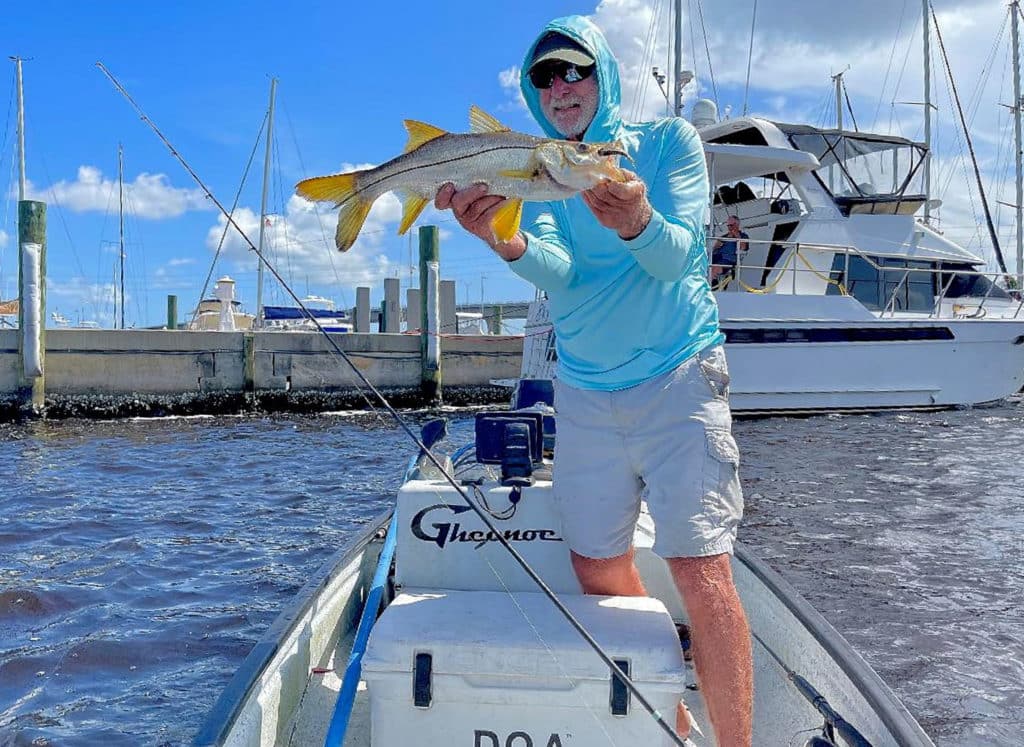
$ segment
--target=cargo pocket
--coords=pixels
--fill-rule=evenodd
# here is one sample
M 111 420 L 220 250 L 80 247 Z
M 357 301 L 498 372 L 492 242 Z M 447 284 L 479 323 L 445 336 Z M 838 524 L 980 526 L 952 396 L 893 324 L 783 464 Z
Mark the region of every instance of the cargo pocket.
M 709 519 L 720 527 L 733 530 L 741 519 L 743 510 L 743 500 L 739 477 L 739 450 L 729 428 L 707 426 L 705 430 L 706 449 L 703 498 L 704 509 Z
M 727 402 L 729 395 L 730 378 L 724 352 L 721 348 L 717 348 L 705 356 L 701 355 L 699 365 L 702 375 L 709 387 L 713 397 Z

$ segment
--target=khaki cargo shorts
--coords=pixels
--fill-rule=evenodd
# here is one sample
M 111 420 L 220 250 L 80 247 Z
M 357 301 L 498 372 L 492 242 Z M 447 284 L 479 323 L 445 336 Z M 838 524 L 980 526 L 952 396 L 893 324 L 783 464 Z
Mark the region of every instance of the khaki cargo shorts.
M 555 380 L 557 427 L 553 480 L 554 501 L 562 520 L 564 536 L 573 552 L 591 558 L 608 558 L 624 554 L 631 546 L 641 501 L 645 499 L 656 526 L 655 552 L 662 557 L 694 557 L 731 553 L 743 510 L 743 498 L 738 475 L 739 451 L 731 433 L 731 415 L 728 404 L 729 378 L 725 352 L 720 345 L 703 350 L 668 373 L 634 387 L 612 392 L 580 390 Z

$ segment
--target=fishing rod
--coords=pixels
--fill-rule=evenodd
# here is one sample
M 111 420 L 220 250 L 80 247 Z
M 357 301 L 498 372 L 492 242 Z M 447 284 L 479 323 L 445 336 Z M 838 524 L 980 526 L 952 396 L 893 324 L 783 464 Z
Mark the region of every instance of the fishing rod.
M 100 61 L 97 66 L 129 103 L 144 122 L 150 127 L 205 194 L 216 206 L 289 295 L 323 335 L 332 349 L 349 367 L 363 385 L 375 395 L 385 410 L 418 447 L 421 455 L 425 456 L 479 518 L 576 631 L 595 652 L 612 673 L 629 691 L 678 747 L 687 747 L 686 743 L 636 686 L 629 676 L 620 668 L 545 582 L 496 527 L 484 511 L 471 500 L 461 485 L 445 469 L 441 461 L 423 442 L 384 396 L 369 380 L 327 332 L 275 268 L 255 245 L 217 198 L 115 77 Z M 365 401 L 374 408 L 369 398 L 360 390 Z

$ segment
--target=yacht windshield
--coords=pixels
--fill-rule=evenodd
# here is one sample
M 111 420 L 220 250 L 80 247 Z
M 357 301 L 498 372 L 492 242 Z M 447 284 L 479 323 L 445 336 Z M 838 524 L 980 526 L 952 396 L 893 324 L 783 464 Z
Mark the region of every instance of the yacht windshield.
M 808 128 L 805 132 L 787 132 L 793 144 L 799 150 L 811 153 L 817 157 L 822 166 L 814 172 L 835 197 L 873 198 L 897 198 L 924 195 L 922 163 L 926 150 L 923 146 L 900 138 L 861 135 L 836 131 L 819 131 Z

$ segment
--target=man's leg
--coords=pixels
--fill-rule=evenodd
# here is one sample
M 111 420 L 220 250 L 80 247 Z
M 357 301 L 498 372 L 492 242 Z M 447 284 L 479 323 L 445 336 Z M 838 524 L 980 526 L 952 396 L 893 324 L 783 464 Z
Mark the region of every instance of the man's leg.
M 694 660 L 704 699 L 719 747 L 750 747 L 752 740 L 753 667 L 749 627 L 732 578 L 729 554 L 721 554 L 706 557 L 668 558 L 667 562 L 689 614 Z
M 617 596 L 648 596 L 634 561 L 634 551 L 632 547 L 625 553 L 611 558 L 590 558 L 571 552 L 572 565 L 585 594 Z
M 590 558 L 571 552 L 572 565 L 585 594 L 617 596 L 648 596 L 634 560 L 635 550 L 631 547 L 626 553 L 610 558 Z M 688 735 L 690 730 L 689 714 L 681 704 L 677 707 L 676 732 L 685 739 Z

